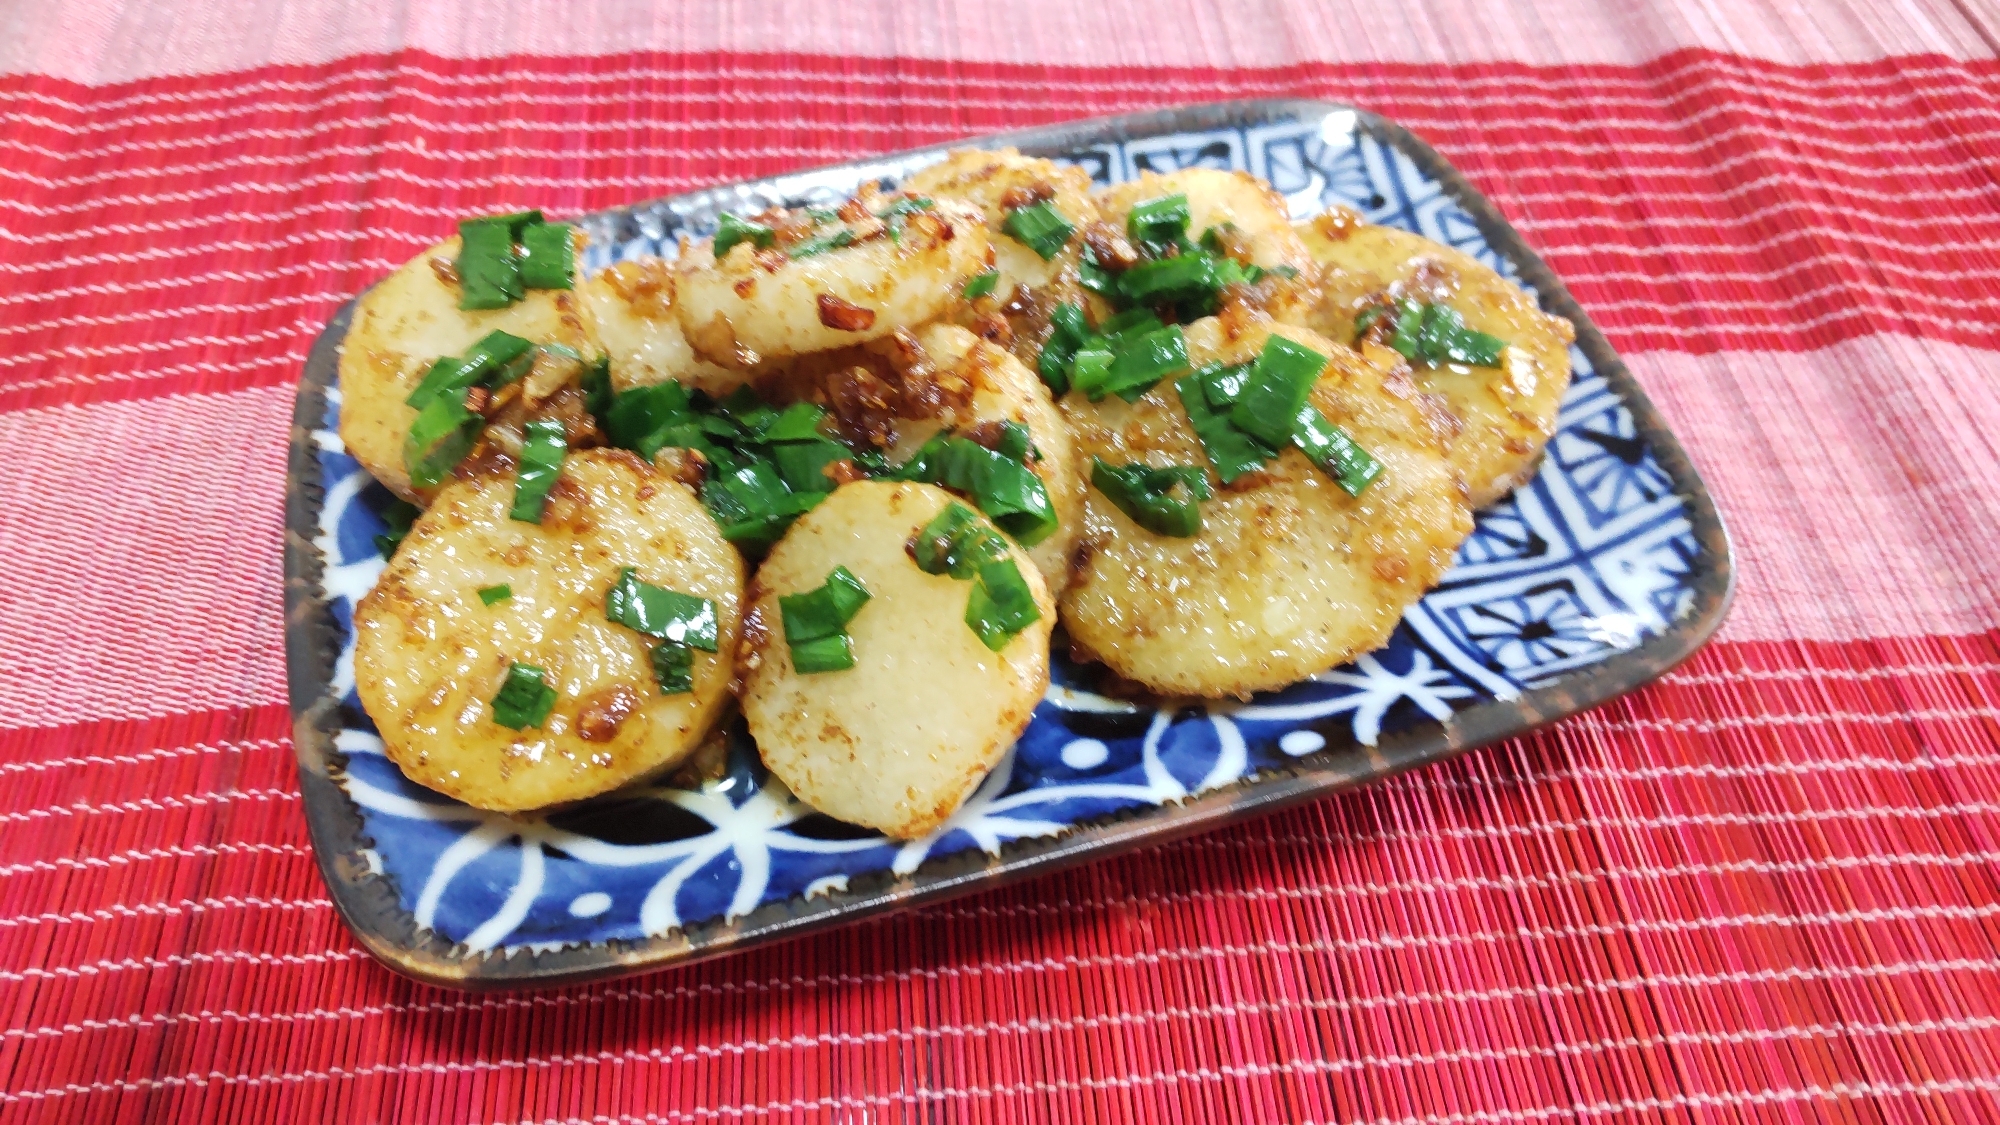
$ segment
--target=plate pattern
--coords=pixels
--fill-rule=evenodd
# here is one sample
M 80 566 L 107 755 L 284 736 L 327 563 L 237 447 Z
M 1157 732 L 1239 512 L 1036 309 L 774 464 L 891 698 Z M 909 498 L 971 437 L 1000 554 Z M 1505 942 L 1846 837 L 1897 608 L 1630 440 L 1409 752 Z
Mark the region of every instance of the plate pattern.
M 391 877 L 400 905 L 424 928 L 469 951 L 535 949 L 656 936 L 692 923 L 744 915 L 763 904 L 847 889 L 850 880 L 881 872 L 910 874 L 931 858 L 1060 832 L 1079 823 L 1225 786 L 1323 750 L 1373 746 L 1387 734 L 1536 687 L 1658 635 L 1690 612 L 1699 548 L 1683 503 L 1623 404 L 1579 349 L 1571 352 L 1576 374 L 1541 474 L 1509 501 L 1483 514 L 1442 584 L 1409 612 L 1386 647 L 1347 666 L 1248 703 L 1154 711 L 1094 693 L 1092 671 L 1056 658 L 1053 685 L 1021 740 L 962 810 L 930 838 L 902 844 L 812 814 L 764 772 L 739 729 L 725 778 L 696 791 L 661 788 L 622 792 L 555 815 L 517 819 L 470 809 L 407 781 L 387 758 L 353 691 L 352 610 L 383 567 L 373 544 L 388 497 L 341 448 L 336 387 L 313 440 L 325 495 L 315 539 L 325 564 L 322 585 L 340 636 L 332 693 L 341 700 L 336 780 L 361 812 L 370 870 Z M 1154 136 L 1047 154 L 1086 168 L 1101 183 L 1195 164 L 1266 175 L 1300 216 L 1336 203 L 1456 247 L 1514 275 L 1471 216 L 1409 158 L 1340 110 L 1302 120 Z M 844 197 L 866 178 L 898 179 L 933 158 L 924 157 L 796 176 L 583 218 L 592 239 L 590 267 L 645 254 L 674 254 L 678 236 L 707 234 L 720 210 Z

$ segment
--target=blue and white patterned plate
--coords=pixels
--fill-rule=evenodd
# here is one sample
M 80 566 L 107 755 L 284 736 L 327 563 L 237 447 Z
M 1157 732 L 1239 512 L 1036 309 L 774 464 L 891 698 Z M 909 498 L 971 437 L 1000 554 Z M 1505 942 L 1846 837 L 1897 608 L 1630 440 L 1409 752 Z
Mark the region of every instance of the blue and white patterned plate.
M 1540 475 L 1507 502 L 1483 514 L 1442 584 L 1410 611 L 1387 646 L 1349 665 L 1245 704 L 1150 710 L 1092 692 L 1093 672 L 1055 656 L 1053 685 L 1024 736 L 966 805 L 931 837 L 903 844 L 811 814 L 766 773 L 739 730 L 726 777 L 697 791 L 660 788 L 623 791 L 553 815 L 517 818 L 470 809 L 408 781 L 387 758 L 353 691 L 351 612 L 384 566 L 373 544 L 387 496 L 341 448 L 334 372 L 345 311 L 315 345 L 299 400 L 290 511 L 291 668 L 306 805 L 323 868 L 342 912 L 370 948 L 396 968 L 433 981 L 474 986 L 540 983 L 656 967 L 1036 871 L 1355 785 L 1550 721 L 1646 682 L 1684 658 L 1720 624 L 1731 577 L 1728 540 L 1698 480 L 1655 413 L 1568 296 L 1485 201 L 1413 135 L 1368 114 L 1323 102 L 1242 103 L 1101 120 L 967 143 L 1012 145 L 1086 167 L 1100 184 L 1196 164 L 1264 175 L 1303 217 L 1336 203 L 1464 250 L 1532 289 L 1549 309 L 1578 323 L 1574 380 Z M 941 155 L 937 148 L 670 199 L 585 217 L 594 269 L 617 259 L 674 252 L 679 234 L 706 235 L 720 210 L 843 198 L 865 179 L 897 179 Z

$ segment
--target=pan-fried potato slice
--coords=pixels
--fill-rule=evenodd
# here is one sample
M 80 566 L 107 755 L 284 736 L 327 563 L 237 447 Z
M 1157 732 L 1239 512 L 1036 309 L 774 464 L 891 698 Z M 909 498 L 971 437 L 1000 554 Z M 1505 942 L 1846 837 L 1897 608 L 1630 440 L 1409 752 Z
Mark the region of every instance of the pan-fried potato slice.
M 452 269 L 461 245 L 455 236 L 423 252 L 361 296 L 340 352 L 340 433 L 346 449 L 376 479 L 405 500 L 422 505 L 435 490 L 414 488 L 404 461 L 404 440 L 417 412 L 404 403 L 437 358 L 461 354 L 491 331 L 502 330 L 540 344 L 561 344 L 589 357 L 599 352 L 575 291 L 529 290 L 521 301 L 500 310 L 460 310 L 459 291 Z
M 1234 491 L 1213 483 L 1214 498 L 1201 504 L 1202 528 L 1194 538 L 1165 537 L 1140 528 L 1093 487 L 1088 493 L 1079 567 L 1062 601 L 1063 619 L 1072 641 L 1122 676 L 1165 695 L 1246 697 L 1315 675 L 1384 643 L 1405 609 L 1436 582 L 1472 525 L 1460 483 L 1446 460 L 1435 425 L 1406 368 L 1341 347 L 1300 328 L 1207 318 L 1185 330 L 1192 364 L 1251 362 L 1273 330 L 1329 358 L 1310 401 L 1383 464 L 1382 472 L 1360 497 L 1352 497 L 1295 449 L 1288 448 L 1266 466 L 1264 479 L 1240 478 Z M 1208 465 L 1172 382 L 1129 404 L 1112 397 L 1095 405 L 1074 394 L 1064 400 L 1082 459 L 1095 455 L 1111 464 Z
M 1085 478 L 1076 459 L 1068 427 L 1050 399 L 1045 384 L 1007 351 L 980 340 L 964 329 L 942 324 L 927 327 L 916 334 L 924 352 L 938 369 L 956 372 L 972 386 L 971 401 L 948 419 L 935 419 L 899 424 L 899 438 L 890 455 L 899 462 L 910 457 L 946 423 L 963 434 L 984 425 L 1012 421 L 1024 424 L 1043 459 L 1031 465 L 1046 486 L 1059 521 L 1056 531 L 1027 551 L 1055 596 L 1067 585 L 1071 553 L 1081 529 Z
M 962 622 L 972 583 L 920 571 L 905 550 L 910 538 L 955 498 L 933 485 L 860 482 L 845 485 L 796 523 L 765 560 L 752 587 L 740 664 L 745 718 L 767 766 L 804 802 L 832 817 L 906 839 L 931 831 L 956 810 L 1024 729 L 1049 682 L 1048 646 L 1055 608 L 1030 561 L 1016 546 L 1014 558 L 1043 615 L 995 654 Z M 872 595 L 848 626 L 856 663 L 845 671 L 801 675 L 792 666 L 778 598 L 819 588 L 835 566 L 845 566 Z
M 1402 230 L 1366 224 L 1350 212 L 1336 210 L 1297 225 L 1298 233 L 1323 268 L 1321 301 L 1300 318 L 1305 325 L 1338 341 L 1353 340 L 1358 313 L 1387 295 L 1447 304 L 1463 316 L 1469 328 L 1499 337 L 1508 344 L 1497 369 L 1454 364 L 1416 369 L 1419 385 L 1442 396 L 1461 425 L 1449 453 L 1469 486 L 1475 510 L 1496 503 L 1535 475 L 1571 377 L 1568 349 L 1574 338 L 1574 327 L 1565 319 L 1542 312 L 1525 292 L 1466 254 Z
M 672 266 L 660 258 L 645 258 L 615 264 L 590 278 L 582 287 L 584 301 L 601 345 L 610 358 L 612 384 L 618 392 L 672 380 L 722 398 L 747 381 L 746 374 L 701 361 L 689 346 L 674 307 L 675 292 Z
M 1100 218 L 1091 194 L 1091 180 L 1084 170 L 1021 154 L 1014 148 L 991 151 L 969 149 L 952 151 L 943 161 L 917 172 L 902 187 L 908 194 L 960 201 L 978 210 L 990 227 L 995 267 L 1000 276 L 993 293 L 1003 302 L 1017 285 L 1040 290 L 1067 276 L 1068 286 L 1075 286 L 1075 268 L 1083 245 L 1076 235 L 1054 257 L 1045 260 L 1038 252 L 1006 233 L 1005 226 L 1012 209 L 1046 199 L 1079 233 Z
M 692 494 L 623 451 L 594 450 L 569 455 L 539 525 L 511 520 L 515 473 L 502 459 L 444 486 L 355 614 L 357 687 L 392 759 L 414 780 L 477 807 L 506 811 L 535 809 L 584 798 L 674 766 L 693 751 L 728 702 L 744 579 L 742 561 Z M 650 659 L 655 640 L 606 619 L 603 597 L 628 565 L 641 581 L 715 602 L 720 655 L 694 652 L 692 693 L 662 695 Z M 516 731 L 495 723 L 491 703 L 515 662 L 542 668 L 559 697 L 541 728 Z M 477 591 L 497 585 L 510 586 L 512 596 L 487 607 Z
M 987 230 L 976 211 L 942 200 L 929 209 L 908 214 L 897 237 L 892 239 L 881 222 L 869 216 L 818 229 L 855 236 L 856 242 L 795 259 L 781 249 L 760 250 L 748 240 L 731 247 L 718 262 L 710 239 L 689 245 L 675 266 L 676 305 L 685 334 L 697 357 L 735 369 L 747 369 L 769 360 L 867 342 L 936 318 L 957 298 L 964 281 L 985 269 L 991 253 Z

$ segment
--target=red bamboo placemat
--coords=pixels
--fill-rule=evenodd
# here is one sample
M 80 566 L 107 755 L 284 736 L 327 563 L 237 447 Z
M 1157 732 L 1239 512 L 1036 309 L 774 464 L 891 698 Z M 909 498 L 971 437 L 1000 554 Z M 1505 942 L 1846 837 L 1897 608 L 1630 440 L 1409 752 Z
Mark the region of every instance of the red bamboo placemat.
M 0 52 L 0 1048 L 0 1119 L 31 1121 L 1333 1121 L 1473 1123 L 1581 1120 L 1947 1122 L 2000 1121 L 2000 568 L 2000 181 L 2000 23 L 1990 11 L 1916 2 L 1770 10 L 1581 3 L 1197 6 L 1192 0 L 659 7 L 534 3 L 303 10 L 243 0 L 189 15 L 107 1 L 12 11 Z M 565 213 L 1002 128 L 1196 101 L 1283 94 L 1346 98 L 1432 139 L 1540 248 L 1671 418 L 1733 527 L 1743 578 L 1722 638 L 1663 683 L 1545 733 L 1260 823 L 686 971 L 585 988 L 480 998 L 412 986 L 369 962 L 333 916 L 305 845 L 285 710 L 279 558 L 284 447 L 302 353 L 333 308 L 471 210 L 530 204 Z

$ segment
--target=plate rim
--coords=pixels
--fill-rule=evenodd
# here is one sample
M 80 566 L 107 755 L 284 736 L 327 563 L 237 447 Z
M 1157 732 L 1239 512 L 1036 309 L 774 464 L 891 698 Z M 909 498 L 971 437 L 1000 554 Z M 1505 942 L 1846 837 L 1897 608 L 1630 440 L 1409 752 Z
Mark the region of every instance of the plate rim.
M 1007 884 L 1264 815 L 1430 765 L 1598 707 L 1659 678 L 1692 656 L 1719 628 L 1733 600 L 1736 576 L 1730 535 L 1700 476 L 1665 420 L 1567 288 L 1487 198 L 1420 136 L 1384 117 L 1346 103 L 1318 99 L 1270 98 L 1210 103 L 1094 118 L 979 136 L 663 197 L 690 201 L 776 185 L 834 167 L 867 171 L 958 147 L 1012 145 L 1046 151 L 1180 132 L 1351 112 L 1359 128 L 1406 155 L 1472 218 L 1484 238 L 1538 292 L 1544 308 L 1572 321 L 1578 346 L 1629 413 L 1680 497 L 1700 553 L 1694 570 L 1689 611 L 1660 634 L 1508 700 L 1495 699 L 1383 737 L 1380 745 L 1345 754 L 1312 755 L 1170 805 L 1137 807 L 1092 820 L 1054 836 L 1010 841 L 995 855 L 975 849 L 931 858 L 907 876 L 881 872 L 857 879 L 858 889 L 768 903 L 734 920 L 713 919 L 654 937 L 472 953 L 418 926 L 399 903 L 392 877 L 377 867 L 359 810 L 333 777 L 343 757 L 334 745 L 339 703 L 329 688 L 339 640 L 320 581 L 324 564 L 314 540 L 324 498 L 315 439 L 355 300 L 344 302 L 313 341 L 296 394 L 287 460 L 284 567 L 287 681 L 304 814 L 317 865 L 338 914 L 370 955 L 393 971 L 429 985 L 477 991 L 568 985 L 678 966 Z M 591 213 L 603 215 L 658 204 L 655 199 Z

